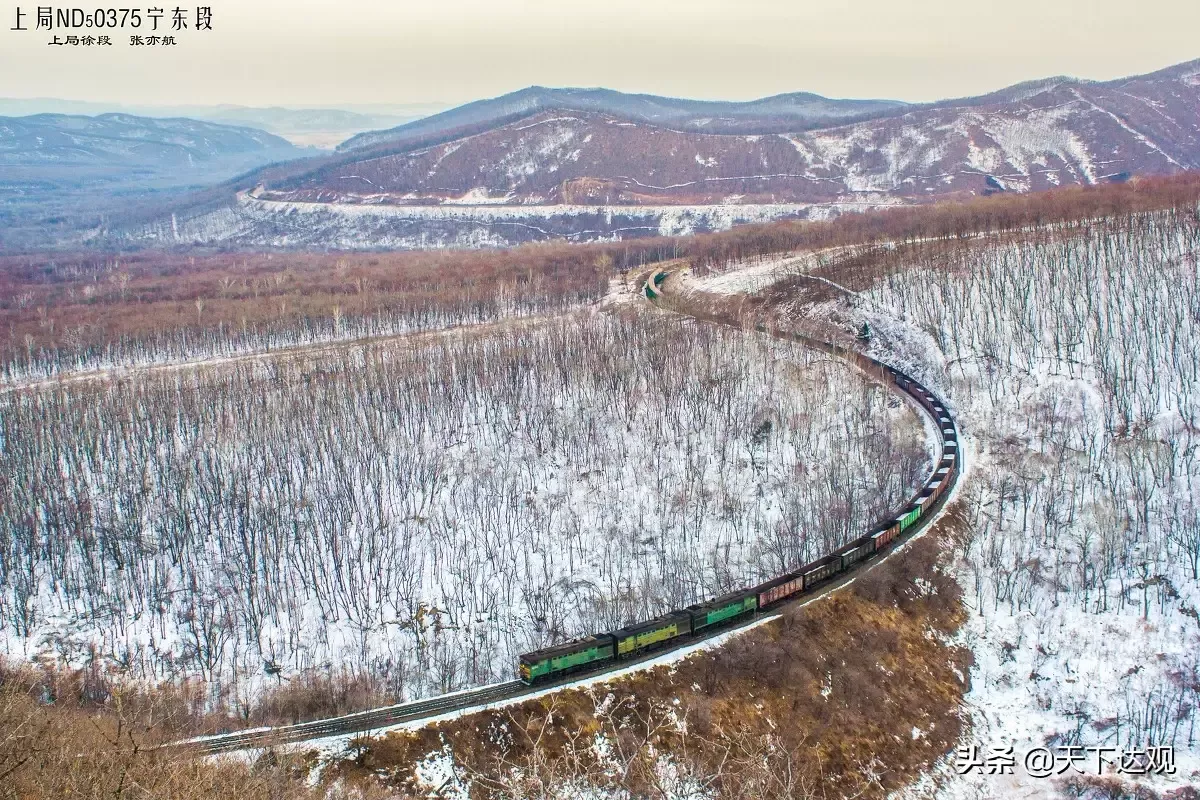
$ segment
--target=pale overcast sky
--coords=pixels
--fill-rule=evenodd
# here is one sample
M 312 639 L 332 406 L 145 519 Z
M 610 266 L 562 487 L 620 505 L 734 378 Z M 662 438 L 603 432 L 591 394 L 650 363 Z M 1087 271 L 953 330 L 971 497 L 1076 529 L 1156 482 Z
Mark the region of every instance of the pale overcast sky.
M 51 47 L 49 32 L 11 30 L 19 6 L 31 28 L 38 3 L 0 1 L 0 96 L 61 98 L 133 104 L 217 104 L 308 106 L 425 102 L 460 103 L 536 84 L 555 86 L 604 86 L 620 90 L 709 99 L 747 99 L 791 91 L 811 91 L 834 97 L 881 97 L 917 101 L 981 93 L 1015 82 L 1059 74 L 1104 79 L 1145 72 L 1200 56 L 1200 3 L 1196 0 L 839 0 L 297 0 L 199 0 L 213 9 L 213 31 L 184 31 L 175 47 L 130 47 L 128 30 L 114 36 L 114 48 Z M 111 5 L 146 8 L 153 4 L 130 0 Z M 161 3 L 169 12 L 181 2 Z M 71 3 L 90 8 L 104 3 Z

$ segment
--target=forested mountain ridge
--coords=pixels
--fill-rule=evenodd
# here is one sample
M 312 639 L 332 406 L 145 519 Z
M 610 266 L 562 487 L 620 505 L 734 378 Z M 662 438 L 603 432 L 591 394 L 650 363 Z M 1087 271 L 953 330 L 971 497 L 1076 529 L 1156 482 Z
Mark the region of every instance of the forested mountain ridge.
M 732 203 L 823 203 L 871 193 L 908 201 L 960 192 L 1025 191 L 1065 184 L 1088 184 L 1148 173 L 1166 173 L 1200 166 L 1200 60 L 1148 75 L 1104 83 L 1058 78 L 1017 85 L 983 97 L 946 101 L 922 107 L 879 106 L 873 119 L 808 130 L 793 116 L 740 117 L 747 135 L 714 135 L 713 127 L 681 124 L 666 114 L 626 113 L 596 103 L 530 104 L 532 111 L 495 127 L 434 146 L 407 149 L 413 133 L 471 107 L 467 106 L 389 132 L 359 135 L 342 146 L 348 158 L 266 188 L 273 199 L 409 204 L 474 203 L 621 205 Z
M 422 123 L 333 156 L 265 169 L 178 204 L 169 215 L 156 207 L 114 222 L 89 240 L 112 246 L 332 247 L 336 249 L 494 247 L 558 238 L 576 242 L 722 230 L 736 224 L 782 218 L 823 218 L 850 211 L 958 197 L 1123 181 L 1138 175 L 1167 174 L 1200 167 L 1200 59 L 1146 75 L 1106 82 L 1055 78 L 1016 85 L 986 96 L 872 111 L 870 118 L 831 127 L 809 128 L 797 122 L 790 132 L 718 134 L 687 129 L 676 119 L 650 123 L 647 109 L 635 120 L 594 103 L 591 109 L 535 107 L 532 111 L 447 132 Z M 461 109 L 429 119 L 469 119 Z

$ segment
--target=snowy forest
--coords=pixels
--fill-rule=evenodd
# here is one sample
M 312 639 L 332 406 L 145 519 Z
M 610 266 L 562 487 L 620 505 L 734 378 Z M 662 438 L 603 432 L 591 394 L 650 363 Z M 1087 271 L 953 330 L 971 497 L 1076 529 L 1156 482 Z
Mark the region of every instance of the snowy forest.
M 947 396 L 972 444 L 970 480 L 962 490 L 974 527 L 973 541 L 961 557 L 960 579 L 972 613 L 966 636 L 978 659 L 972 700 L 980 735 L 999 740 L 1136 747 L 1152 743 L 1197 748 L 1200 695 L 1200 337 L 1200 212 L 1191 204 L 1160 212 L 1116 215 L 1009 235 L 897 251 L 856 302 L 856 313 L 876 330 L 875 347 L 881 355 L 904 361 Z
M 697 244 L 703 256 L 670 249 L 655 266 L 627 264 L 604 250 L 572 250 L 576 272 L 522 271 L 516 252 L 498 283 L 478 286 L 466 275 L 443 303 L 398 281 L 378 303 L 350 266 L 302 306 L 323 261 L 287 277 L 162 302 L 148 318 L 77 339 L 48 299 L 45 314 L 20 308 L 29 333 L 6 354 L 0 403 L 0 654 L 10 663 L 53 663 L 194 689 L 213 716 L 253 724 L 283 720 L 254 707 L 290 686 L 328 687 L 363 678 L 376 705 L 510 679 L 518 653 L 642 619 L 781 573 L 859 535 L 907 497 L 930 463 L 927 431 L 908 405 L 838 360 L 752 332 L 696 322 L 687 309 L 739 313 L 858 348 L 913 375 L 946 401 L 960 430 L 966 469 L 947 510 L 955 535 L 925 545 L 943 550 L 927 567 L 957 585 L 940 599 L 958 615 L 948 628 L 912 630 L 974 659 L 946 698 L 969 719 L 967 741 L 1016 745 L 1174 746 L 1184 776 L 1200 768 L 1200 354 L 1200 216 L 1193 193 L 1155 209 L 1107 207 L 1100 189 L 1084 212 L 1039 216 L 1059 194 L 1003 202 L 1020 223 L 1000 228 L 937 208 L 888 240 L 825 227 L 822 240 L 796 249 L 793 229 L 767 227 L 788 249 L 763 253 L 749 232 Z M 883 598 L 846 653 L 889 639 L 887 595 L 876 591 L 896 576 L 857 581 L 847 594 Z M 638 295 L 639 280 L 669 271 L 657 308 Z M 705 674 L 739 673 L 720 648 L 709 655 Z M 84 278 L 123 302 L 122 288 L 91 272 Z M 854 225 L 891 231 L 895 218 L 865 216 Z M 142 272 L 144 296 L 165 290 Z M 234 314 L 258 308 L 262 315 L 233 325 Z M 177 311 L 182 325 L 152 327 Z
M 154 368 L 9 391 L 0 396 L 0 476 L 0 544 L 0 615 L 4 653 L 17 659 L 51 655 L 66 664 L 111 667 L 135 678 L 203 681 L 211 708 L 245 713 L 263 688 L 313 672 L 367 674 L 404 699 L 510 678 L 519 652 L 645 618 L 751 583 L 829 551 L 861 532 L 911 492 L 931 458 L 915 411 L 841 362 L 762 337 L 628 305 L 545 318 L 512 318 L 492 325 L 215 361 L 201 367 Z

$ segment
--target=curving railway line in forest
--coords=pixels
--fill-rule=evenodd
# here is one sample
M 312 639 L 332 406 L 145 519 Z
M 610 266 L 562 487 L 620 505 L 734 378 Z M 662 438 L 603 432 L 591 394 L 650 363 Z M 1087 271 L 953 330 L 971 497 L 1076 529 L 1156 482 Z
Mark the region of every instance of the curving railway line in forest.
M 957 428 L 944 403 L 916 380 L 884 363 L 849 348 L 759 322 L 749 325 L 729 316 L 691 309 L 683 312 L 699 320 L 748 329 L 815 349 L 847 362 L 912 402 L 937 430 L 938 456 L 930 476 L 903 506 L 856 539 L 817 560 L 752 587 L 610 633 L 600 633 L 572 642 L 521 656 L 519 670 L 522 679 L 332 718 L 290 725 L 234 732 L 173 743 L 165 747 L 186 749 L 202 755 L 295 743 L 333 736 L 361 733 L 517 698 L 624 669 L 778 614 L 780 608 L 798 600 L 810 600 L 844 586 L 926 525 L 951 493 L 961 471 Z M 645 282 L 640 292 L 657 306 L 668 273 L 659 269 Z

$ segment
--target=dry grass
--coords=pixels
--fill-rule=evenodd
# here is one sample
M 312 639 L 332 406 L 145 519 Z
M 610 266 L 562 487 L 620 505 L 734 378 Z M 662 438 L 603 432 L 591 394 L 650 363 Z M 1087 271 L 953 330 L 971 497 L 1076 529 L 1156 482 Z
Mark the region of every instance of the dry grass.
M 125 699 L 120 693 L 108 697 L 103 705 L 71 702 L 67 696 L 50 705 L 45 694 L 31 694 L 15 681 L 0 686 L 0 799 L 29 800 L 76 798 L 154 798 L 158 800 L 233 798 L 240 800 L 299 800 L 320 795 L 306 787 L 305 764 L 272 758 L 253 765 L 234 763 L 213 763 L 152 749 L 166 731 L 172 730 L 173 696 L 166 696 L 162 704 L 148 702 L 150 694 L 144 693 Z
M 76 669 L 49 663 L 13 663 L 0 658 L 0 698 L 21 697 L 32 699 L 44 710 L 124 719 L 142 725 L 138 743 L 146 746 L 229 730 L 268 725 L 286 725 L 316 719 L 327 718 L 391 704 L 398 701 L 377 678 L 352 672 L 315 670 L 300 673 L 264 689 L 251 699 L 225 694 L 214 705 L 212 688 L 199 680 L 151 685 L 134 681 L 112 671 L 99 668 L 96 658 L 88 668 Z
M 459 767 L 479 797 L 533 794 L 580 779 L 605 791 L 625 790 L 640 796 L 659 796 L 682 775 L 726 798 L 805 797 L 826 791 L 839 796 L 879 797 L 911 780 L 953 745 L 962 727 L 959 709 L 970 664 L 970 652 L 946 643 L 964 619 L 958 585 L 942 568 L 942 555 L 967 524 L 953 507 L 929 534 L 855 581 L 849 588 L 805 607 L 789 610 L 780 621 L 761 626 L 718 650 L 693 657 L 672 669 L 660 668 L 589 689 L 563 691 L 502 710 L 485 712 L 418 731 L 359 741 L 356 759 L 336 765 L 329 774 L 370 784 L 386 773 L 391 786 L 415 790 L 413 764 L 449 744 Z M 675 765 L 666 778 L 659 757 L 668 752 Z M 605 757 L 594 746 L 598 736 L 608 743 Z

